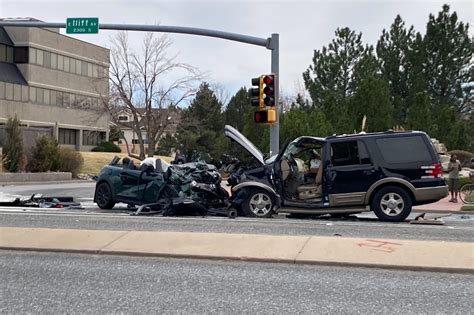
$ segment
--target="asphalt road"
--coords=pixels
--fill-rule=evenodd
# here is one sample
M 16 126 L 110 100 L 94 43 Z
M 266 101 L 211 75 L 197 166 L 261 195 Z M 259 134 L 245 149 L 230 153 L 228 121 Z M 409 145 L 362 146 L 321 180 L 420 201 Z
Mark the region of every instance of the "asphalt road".
M 474 289 L 474 277 L 470 275 L 354 268 L 275 264 L 185 260 L 127 257 L 17 252 L 1 252 L 0 260 L 1 272 L 0 314 L 29 313 L 137 313 L 255 313 L 272 314 L 295 313 L 339 313 L 448 314 L 467 314 L 472 312 L 472 293 Z
M 25 211 L 21 210 L 8 209 L 0 210 L 0 226 L 63 228 L 87 229 L 130 230 L 149 230 L 201 232 L 240 233 L 285 235 L 309 235 L 406 239 L 460 241 L 472 242 L 474 238 L 474 215 L 457 215 L 445 218 L 446 225 L 440 226 L 429 226 L 413 225 L 406 223 L 388 223 L 380 222 L 371 214 L 366 214 L 344 220 L 340 219 L 332 219 L 328 217 L 303 219 L 288 219 L 282 215 L 272 219 L 259 219 L 243 218 L 231 219 L 215 217 L 164 217 L 160 216 L 144 217 L 137 217 L 129 216 L 125 208 L 109 211 L 103 211 L 97 208 L 92 202 L 94 183 L 65 183 L 61 184 L 5 186 L 0 188 L 0 193 L 16 194 L 26 196 L 39 192 L 45 195 L 71 195 L 88 206 L 83 210 L 52 209 L 42 210 L 31 208 Z

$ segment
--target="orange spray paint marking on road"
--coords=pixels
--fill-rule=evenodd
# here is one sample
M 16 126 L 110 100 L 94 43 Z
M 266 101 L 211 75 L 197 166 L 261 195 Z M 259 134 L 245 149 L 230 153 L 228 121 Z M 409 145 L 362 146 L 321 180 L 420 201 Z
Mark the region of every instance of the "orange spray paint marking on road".
M 397 248 L 395 247 L 390 246 L 393 245 L 402 246 L 402 244 L 380 240 L 369 240 L 368 238 L 367 242 L 370 242 L 368 243 L 358 243 L 357 245 L 360 247 L 369 247 L 373 250 L 385 252 L 390 253 L 394 252 Z

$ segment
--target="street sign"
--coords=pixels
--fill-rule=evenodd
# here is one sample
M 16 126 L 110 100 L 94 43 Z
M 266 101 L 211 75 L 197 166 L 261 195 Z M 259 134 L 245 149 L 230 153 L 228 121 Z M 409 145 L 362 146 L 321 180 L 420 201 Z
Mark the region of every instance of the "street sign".
M 87 34 L 98 33 L 99 25 L 99 23 L 98 18 L 67 18 L 66 25 L 66 33 L 69 34 L 73 33 L 78 34 Z

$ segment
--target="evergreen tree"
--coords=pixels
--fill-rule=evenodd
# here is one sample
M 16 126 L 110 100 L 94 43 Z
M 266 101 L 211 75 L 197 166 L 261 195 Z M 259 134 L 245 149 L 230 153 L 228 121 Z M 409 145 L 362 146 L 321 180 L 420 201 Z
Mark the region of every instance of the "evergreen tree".
M 394 107 L 394 123 L 398 125 L 404 124 L 409 106 L 410 85 L 409 80 L 413 70 L 412 57 L 413 42 L 415 38 L 414 30 L 412 25 L 407 31 L 405 23 L 399 15 L 397 15 L 389 31 L 383 30 L 376 47 L 378 57 L 380 61 L 380 65 L 383 78 L 389 83 L 390 91 L 390 99 Z
M 225 124 L 229 124 L 238 130 L 242 132 L 247 121 L 246 118 L 246 112 L 251 108 L 249 95 L 248 90 L 243 86 L 230 100 L 228 104 L 224 113 L 225 117 Z
M 314 52 L 313 63 L 303 74 L 304 83 L 312 99 L 314 106 L 321 109 L 337 132 L 348 132 L 347 128 L 349 124 L 348 107 L 349 99 L 356 89 L 356 83 L 354 77 L 354 69 L 358 62 L 363 57 L 366 50 L 363 45 L 361 40 L 362 34 L 358 34 L 346 27 L 347 28 L 338 28 L 335 33 L 336 37 L 328 46 Z
M 434 102 L 436 109 L 443 110 L 443 106 L 454 106 L 457 112 L 464 112 L 467 106 L 463 102 L 463 83 L 473 82 L 472 71 L 468 71 L 470 62 L 473 56 L 473 48 L 469 32 L 469 25 L 458 20 L 456 12 L 450 13 L 448 5 L 443 5 L 442 11 L 439 12 L 437 17 L 430 14 L 424 39 L 424 45 L 426 52 L 426 67 L 428 78 L 428 91 Z
M 22 157 L 24 154 L 23 138 L 19 120 L 16 115 L 12 118 L 10 117 L 7 122 L 6 129 L 6 142 L 3 151 L 4 156 L 3 157 L 4 165 L 7 171 L 12 172 L 16 172 L 20 171 L 21 161 Z
M 177 134 L 177 141 L 183 153 L 191 155 L 194 150 L 203 155 L 209 154 L 216 159 L 222 154 L 223 148 L 223 132 L 224 122 L 223 115 L 221 111 L 222 105 L 218 100 L 214 93 L 210 88 L 208 83 L 202 83 L 194 99 L 189 106 L 183 113 L 183 118 L 181 123 L 178 127 Z
M 389 87 L 386 81 L 379 75 L 373 74 L 361 80 L 354 96 L 351 102 L 350 112 L 352 119 L 352 123 L 353 131 L 359 131 L 364 115 L 367 117 L 366 131 L 372 132 L 379 131 L 384 131 L 392 127 L 393 119 L 392 121 L 393 110 L 390 101 Z
M 419 92 L 415 97 L 413 102 L 410 107 L 408 112 L 407 121 L 406 125 L 408 129 L 415 130 L 419 130 L 424 131 L 429 134 L 432 134 L 432 120 L 430 106 L 430 101 L 428 95 L 424 92 Z

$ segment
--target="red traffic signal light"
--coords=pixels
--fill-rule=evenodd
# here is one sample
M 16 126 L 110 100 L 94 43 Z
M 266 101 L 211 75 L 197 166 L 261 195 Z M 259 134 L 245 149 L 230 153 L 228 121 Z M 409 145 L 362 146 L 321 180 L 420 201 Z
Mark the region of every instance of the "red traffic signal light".
M 276 120 L 276 111 L 273 109 L 267 109 L 269 110 L 264 110 L 256 111 L 254 114 L 254 121 L 257 123 L 274 123 Z
M 265 106 L 269 106 L 271 107 L 275 106 L 275 87 L 274 85 L 275 81 L 275 77 L 272 73 L 271 75 L 267 75 L 263 77 L 263 82 L 265 86 L 263 90 L 264 97 L 264 101 Z

